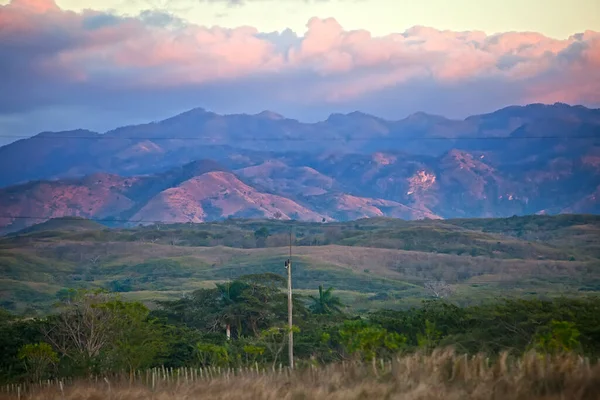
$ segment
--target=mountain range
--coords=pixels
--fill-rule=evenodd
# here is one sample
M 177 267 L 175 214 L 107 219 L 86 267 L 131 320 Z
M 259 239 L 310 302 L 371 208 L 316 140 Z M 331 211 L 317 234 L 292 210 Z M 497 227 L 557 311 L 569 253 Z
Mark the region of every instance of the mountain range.
M 55 217 L 72 215 L 127 224 L 161 222 L 200 222 L 228 218 L 267 218 L 317 221 L 348 220 L 377 216 L 388 216 L 406 219 L 476 217 L 498 217 L 542 213 L 600 213 L 600 110 L 558 103 L 508 107 L 492 113 L 455 120 L 420 112 L 395 122 L 362 113 L 333 114 L 325 121 L 307 124 L 267 111 L 257 114 L 220 115 L 197 108 L 163 121 L 119 128 L 103 134 L 89 131 L 47 132 L 0 147 L 0 230 L 13 231 Z

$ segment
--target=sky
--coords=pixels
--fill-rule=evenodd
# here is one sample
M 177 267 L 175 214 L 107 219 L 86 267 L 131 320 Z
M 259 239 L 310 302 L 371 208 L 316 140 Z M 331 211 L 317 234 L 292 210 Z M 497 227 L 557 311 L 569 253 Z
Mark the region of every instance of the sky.
M 231 28 L 242 26 L 252 26 L 263 32 L 281 31 L 288 28 L 300 34 L 306 30 L 306 22 L 313 17 L 334 17 L 346 30 L 365 29 L 377 36 L 403 31 L 415 25 L 434 27 L 443 30 L 480 30 L 489 34 L 511 31 L 533 31 L 555 38 L 564 38 L 587 29 L 600 30 L 600 2 L 593 0 L 421 0 L 242 0 L 235 1 L 215 0 L 58 0 L 57 3 L 61 8 L 80 11 L 87 9 L 110 11 L 122 15 L 135 15 L 147 9 L 163 10 L 196 24 L 210 26 L 216 25 Z
M 331 113 L 359 110 L 390 119 L 400 119 L 418 110 L 458 118 L 516 104 L 561 102 L 600 107 L 600 0 L 425 0 L 415 1 L 393 0 L 56 0 L 0 0 L 0 113 L 0 144 L 13 140 L 7 136 L 33 135 L 41 131 L 84 128 L 102 132 L 123 125 L 159 120 L 197 106 L 220 113 L 256 113 L 268 109 L 292 118 L 308 121 L 324 119 Z

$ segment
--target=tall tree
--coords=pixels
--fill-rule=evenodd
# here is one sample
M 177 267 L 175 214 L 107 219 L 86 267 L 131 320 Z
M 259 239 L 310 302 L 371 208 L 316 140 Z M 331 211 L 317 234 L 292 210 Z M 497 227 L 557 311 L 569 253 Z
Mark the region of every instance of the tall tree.
M 63 355 L 73 361 L 81 370 L 89 372 L 95 368 L 126 369 L 132 372 L 137 369 L 149 366 L 155 359 L 163 346 L 160 327 L 154 320 L 148 319 L 149 311 L 143 304 L 136 302 L 123 302 L 111 294 L 99 291 L 91 292 L 81 291 L 66 303 L 62 312 L 49 318 L 43 332 L 47 341 Z
M 319 287 L 319 297 L 311 296 L 312 302 L 309 308 L 315 314 L 327 314 L 342 313 L 343 304 L 339 298 L 333 295 L 333 287 L 329 287 L 328 289 L 324 290 L 322 284 Z
M 287 296 L 279 289 L 285 281 L 283 277 L 273 274 L 259 274 L 243 276 L 233 281 L 217 284 L 215 289 L 203 289 L 196 291 L 180 300 L 159 302 L 168 321 L 181 323 L 207 333 L 220 332 L 224 333 L 226 337 L 237 338 L 245 336 L 259 336 L 261 331 L 285 319 L 287 312 Z M 294 306 L 296 314 L 306 313 L 306 308 L 296 298 Z
M 110 294 L 100 291 L 91 292 L 85 291 L 79 291 L 76 296 L 64 303 L 62 312 L 49 318 L 43 329 L 43 333 L 47 341 L 56 349 L 82 367 L 87 368 L 97 361 L 102 351 L 107 348 L 113 339 L 116 315 L 102 305 L 112 298 Z
M 144 305 L 138 302 L 126 302 L 115 300 L 102 306 L 116 316 L 112 339 L 107 350 L 107 359 L 113 369 L 124 370 L 128 371 L 132 380 L 136 370 L 150 367 L 162 352 L 168 348 L 163 332 L 163 328 L 156 319 L 149 318 L 149 309 Z

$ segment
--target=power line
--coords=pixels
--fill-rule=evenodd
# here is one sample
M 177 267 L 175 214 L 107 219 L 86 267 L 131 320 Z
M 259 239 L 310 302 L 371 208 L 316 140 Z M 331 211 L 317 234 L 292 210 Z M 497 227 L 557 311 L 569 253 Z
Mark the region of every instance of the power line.
M 484 137 L 472 136 L 447 137 L 445 136 L 405 136 L 393 137 L 385 136 L 341 137 L 248 137 L 231 137 L 230 140 L 249 142 L 261 141 L 270 142 L 281 142 L 285 141 L 292 142 L 318 141 L 321 142 L 332 141 L 336 142 L 341 141 L 345 142 L 374 140 L 381 141 L 427 140 L 447 140 L 451 141 L 468 140 L 490 140 L 494 141 L 509 140 L 529 140 L 540 139 L 545 140 L 600 139 L 600 135 L 549 136 L 546 135 L 542 136 L 488 136 Z M 39 135 L 33 136 L 19 135 L 15 136 L 9 135 L 0 135 L 0 138 L 23 139 L 49 139 L 53 140 L 66 139 L 109 140 L 132 140 L 136 141 L 147 140 L 152 141 L 175 140 L 187 141 L 208 140 L 215 140 L 216 136 L 176 137 L 132 137 L 106 136 L 102 133 L 97 136 L 76 136 L 58 135 L 54 136 L 48 135 Z M 209 143 L 215 145 L 219 145 L 216 143 Z

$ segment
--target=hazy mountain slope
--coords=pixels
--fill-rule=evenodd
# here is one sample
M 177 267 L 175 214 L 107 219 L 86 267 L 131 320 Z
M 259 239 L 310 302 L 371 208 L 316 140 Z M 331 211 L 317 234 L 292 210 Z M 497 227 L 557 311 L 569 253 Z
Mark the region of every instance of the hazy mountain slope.
M 201 109 L 194 109 L 163 121 L 121 128 L 102 134 L 85 131 L 45 133 L 0 148 L 0 171 L 8 171 L 0 176 L 0 186 L 6 186 L 31 180 L 78 176 L 99 172 L 127 175 L 155 173 L 199 159 L 213 159 L 232 169 L 247 167 L 288 152 L 296 153 L 295 160 L 304 159 L 298 166 L 310 165 L 310 159 L 322 154 L 390 152 L 402 151 L 406 153 L 438 156 L 454 148 L 475 151 L 497 152 L 499 162 L 516 161 L 516 150 L 521 158 L 526 158 L 544 147 L 543 157 L 551 157 L 554 151 L 568 153 L 600 145 L 600 110 L 562 104 L 548 105 L 535 104 L 523 107 L 509 107 L 489 114 L 470 117 L 461 122 L 419 112 L 399 121 L 388 121 L 362 113 L 334 114 L 324 121 L 315 123 L 304 123 L 269 112 L 257 114 L 220 115 Z M 549 134 L 572 138 L 568 142 L 546 139 L 487 140 L 522 135 L 543 137 Z M 586 140 L 574 137 L 582 135 L 593 137 Z M 255 163 L 239 163 L 244 159 Z
M 97 146 L 104 146 L 108 143 L 95 140 L 101 135 L 85 130 L 76 130 L 64 132 L 47 132 L 41 133 L 32 138 L 19 140 L 11 144 L 0 147 L 0 186 L 6 186 L 38 179 L 47 179 L 56 175 L 75 176 L 103 170 L 99 160 L 91 156 Z

